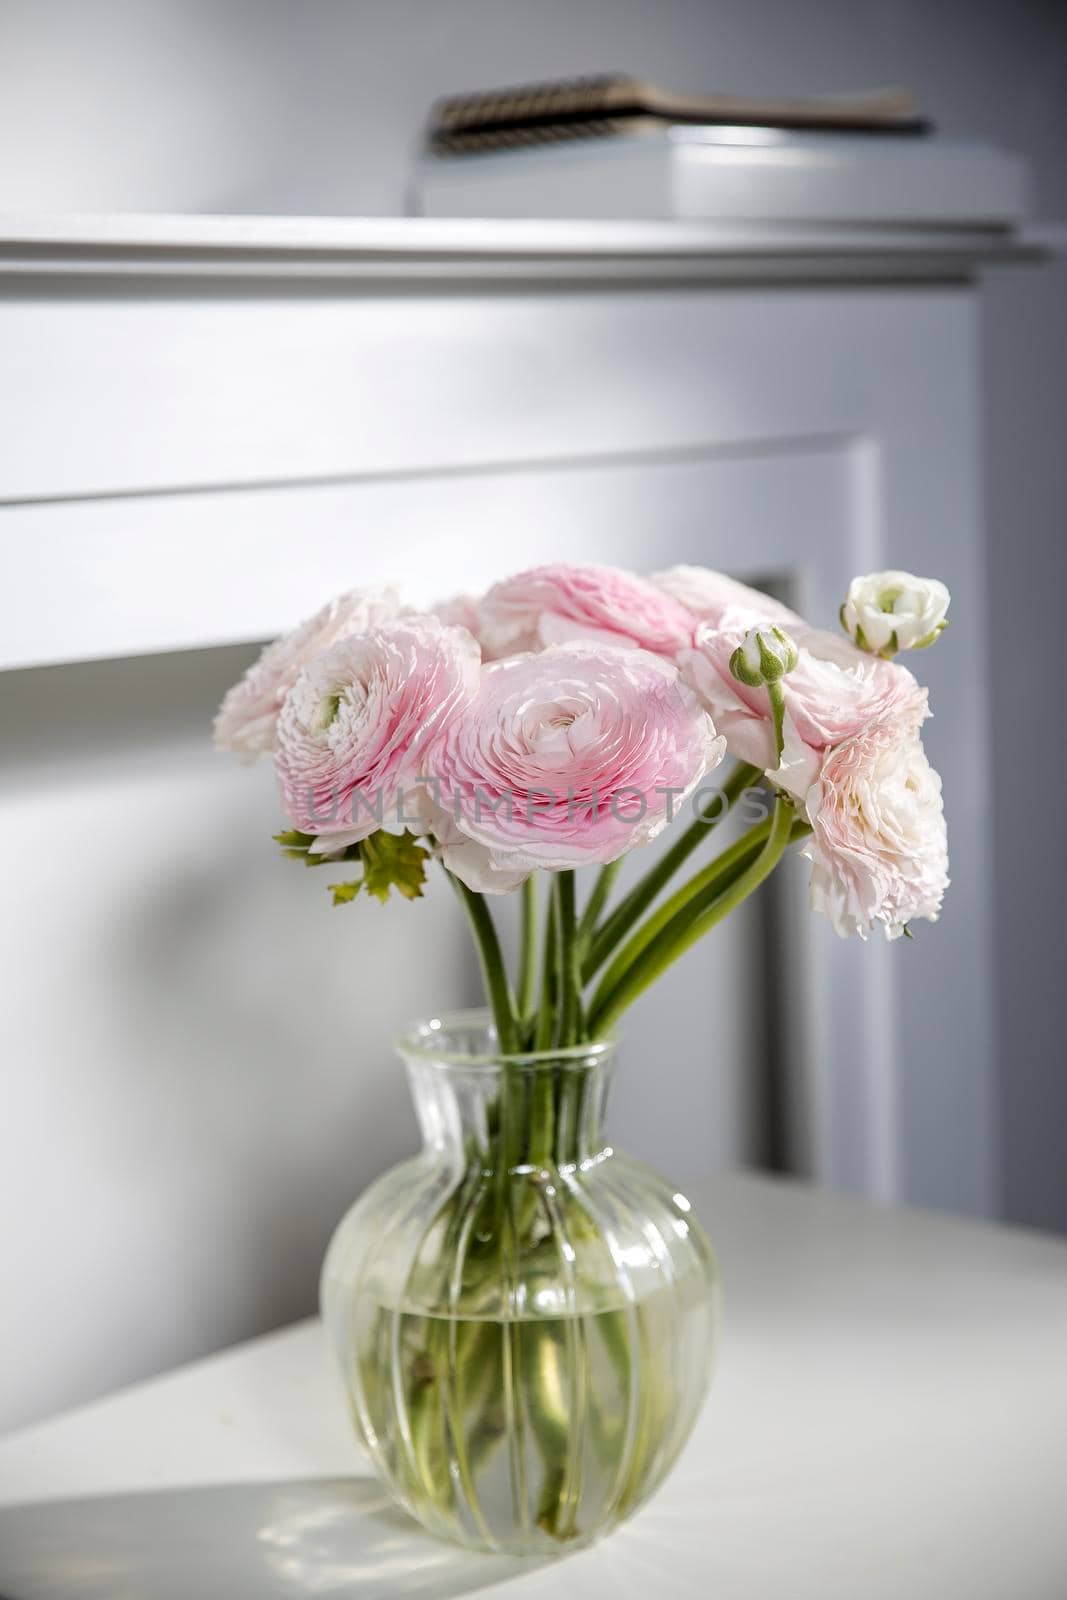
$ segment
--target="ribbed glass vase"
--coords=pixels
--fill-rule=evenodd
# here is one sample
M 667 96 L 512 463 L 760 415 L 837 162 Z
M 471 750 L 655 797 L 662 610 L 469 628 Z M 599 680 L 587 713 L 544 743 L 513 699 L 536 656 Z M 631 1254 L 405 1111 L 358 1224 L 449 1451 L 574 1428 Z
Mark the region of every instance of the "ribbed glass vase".
M 615 1046 L 602 1043 L 535 1055 L 501 1056 L 486 1016 L 474 1012 L 420 1025 L 400 1040 L 424 1142 L 423 1152 L 378 1179 L 343 1219 L 329 1247 L 321 1280 L 324 1317 L 341 1365 L 355 1423 L 380 1476 L 399 1502 L 436 1535 L 487 1550 L 534 1554 L 592 1541 L 635 1510 L 662 1481 L 692 1430 L 709 1382 L 717 1312 L 716 1274 L 710 1246 L 683 1196 L 669 1183 L 604 1142 L 602 1120 Z

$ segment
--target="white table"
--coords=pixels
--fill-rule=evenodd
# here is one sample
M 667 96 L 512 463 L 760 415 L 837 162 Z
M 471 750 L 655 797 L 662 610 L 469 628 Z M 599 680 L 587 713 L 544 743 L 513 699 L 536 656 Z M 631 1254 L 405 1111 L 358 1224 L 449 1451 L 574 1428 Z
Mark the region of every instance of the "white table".
M 689 1448 L 661 1493 L 631 1523 L 593 1549 L 544 1566 L 475 1556 L 436 1543 L 387 1504 L 347 1431 L 317 1323 L 306 1322 L 0 1441 L 0 1593 L 13 1599 L 264 1600 L 320 1595 L 544 1598 L 570 1592 L 587 1600 L 656 1596 L 722 1600 L 892 1600 L 930 1595 L 942 1600 L 1059 1600 L 1067 1594 L 1067 1245 L 1059 1241 L 928 1214 L 883 1211 L 793 1185 L 749 1177 L 722 1177 L 697 1188 L 693 1197 L 718 1244 L 727 1285 L 727 1325 L 719 1376 Z

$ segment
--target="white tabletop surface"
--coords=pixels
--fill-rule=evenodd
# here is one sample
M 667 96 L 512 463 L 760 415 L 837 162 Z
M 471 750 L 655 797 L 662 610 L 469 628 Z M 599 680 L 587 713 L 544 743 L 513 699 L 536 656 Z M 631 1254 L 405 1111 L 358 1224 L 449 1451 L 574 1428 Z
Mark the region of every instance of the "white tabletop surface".
M 300 1324 L 0 1441 L 0 1591 L 7 1600 L 269 1600 L 310 1596 L 480 1596 L 484 1600 L 528 1600 L 571 1593 L 583 1599 L 840 1600 L 1062 1600 L 1067 1594 L 1067 1245 L 1060 1241 L 921 1213 L 890 1212 L 780 1182 L 725 1176 L 695 1187 L 692 1198 L 718 1245 L 727 1287 L 727 1319 L 719 1375 L 691 1444 L 664 1488 L 634 1520 L 594 1548 L 544 1566 L 473 1555 L 436 1543 L 387 1503 L 348 1432 L 317 1322 Z

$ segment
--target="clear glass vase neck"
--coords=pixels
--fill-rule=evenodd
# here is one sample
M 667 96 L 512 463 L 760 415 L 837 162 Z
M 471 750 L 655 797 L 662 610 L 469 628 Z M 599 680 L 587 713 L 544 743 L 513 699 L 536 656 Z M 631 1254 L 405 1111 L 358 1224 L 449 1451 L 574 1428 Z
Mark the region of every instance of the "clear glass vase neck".
M 477 1011 L 440 1019 L 421 1025 L 397 1041 L 397 1048 L 406 1066 L 424 1145 L 458 1168 L 478 1165 L 484 1170 L 566 1167 L 597 1159 L 606 1153 L 603 1122 L 615 1051 L 613 1041 L 524 1055 L 501 1055 L 488 1015 Z

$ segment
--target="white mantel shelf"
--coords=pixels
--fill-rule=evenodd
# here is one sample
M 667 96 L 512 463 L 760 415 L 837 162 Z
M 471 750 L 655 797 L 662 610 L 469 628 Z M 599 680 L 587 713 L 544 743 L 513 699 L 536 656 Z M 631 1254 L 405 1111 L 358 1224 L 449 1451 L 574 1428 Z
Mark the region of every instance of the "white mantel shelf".
M 665 281 L 778 282 L 910 279 L 959 282 L 985 266 L 1041 259 L 1042 243 L 1008 227 L 836 225 L 609 221 L 126 215 L 0 216 L 0 275 L 33 277 L 80 274 L 212 278 L 325 279 L 384 281 Z

